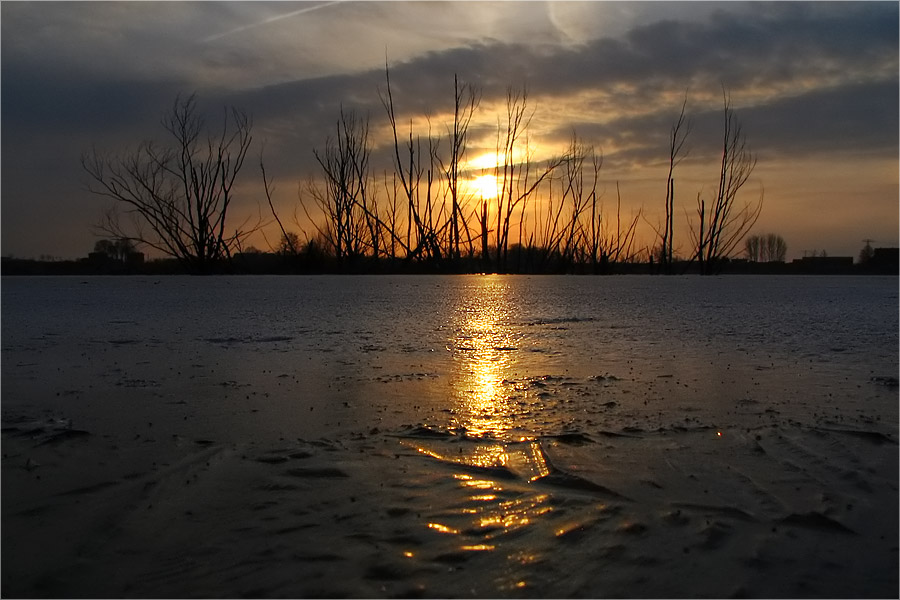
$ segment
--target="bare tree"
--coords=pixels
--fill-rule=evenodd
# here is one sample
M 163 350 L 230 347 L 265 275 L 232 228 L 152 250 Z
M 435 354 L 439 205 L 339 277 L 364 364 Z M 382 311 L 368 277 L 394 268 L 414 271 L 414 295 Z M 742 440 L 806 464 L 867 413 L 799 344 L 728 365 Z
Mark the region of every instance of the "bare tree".
M 295 233 L 288 234 L 274 206 L 272 199 L 272 195 L 274 191 L 274 187 L 271 181 L 267 176 L 261 152 L 260 157 L 260 170 L 262 176 L 265 196 L 271 212 L 281 232 L 280 242 L 277 250 L 279 254 L 288 255 L 296 257 L 300 249 L 299 236 Z
M 276 251 L 280 254 L 295 257 L 299 254 L 302 244 L 300 237 L 296 232 L 291 231 L 289 232 L 283 232 Z
M 673 260 L 674 216 L 674 169 L 686 156 L 688 152 L 683 148 L 691 130 L 691 123 L 686 117 L 687 94 L 685 98 L 678 117 L 671 128 L 669 140 L 669 162 L 666 189 L 665 212 L 665 222 L 661 236 L 661 246 L 659 255 L 660 261 L 660 268 L 665 272 L 670 272 Z
M 874 257 L 875 252 L 871 245 L 872 239 L 864 239 L 865 245 L 861 250 L 858 259 L 858 263 L 866 265 L 870 263 Z
M 435 229 L 433 219 L 426 221 L 433 208 L 434 198 L 432 194 L 437 160 L 436 140 L 429 135 L 427 141 L 427 151 L 428 161 L 423 160 L 422 141 L 420 136 L 414 136 L 411 123 L 408 137 L 402 150 L 399 138 L 398 127 L 388 65 L 385 64 L 386 88 L 383 92 L 379 89 L 379 96 L 388 116 L 393 138 L 393 151 L 394 168 L 406 200 L 407 212 L 406 224 L 407 228 L 405 245 L 408 249 L 405 259 L 410 260 L 421 258 L 433 262 L 439 262 L 442 257 L 440 238 L 440 232 Z M 421 206 L 421 186 L 424 175 L 426 181 L 425 196 L 425 211 Z M 413 239 L 413 227 L 416 233 Z
M 128 259 L 130 254 L 134 253 L 136 250 L 132 241 L 124 238 L 116 239 L 101 239 L 96 242 L 94 246 L 94 253 L 105 255 L 108 259 L 124 262 Z
M 705 200 L 698 194 L 697 213 L 699 218 L 698 233 L 691 232 L 701 274 L 708 274 L 716 272 L 720 260 L 730 255 L 753 226 L 761 213 L 763 201 L 763 192 L 756 202 L 750 202 L 737 206 L 737 194 L 747 181 L 755 168 L 757 160 L 747 144 L 741 124 L 734 114 L 728 94 L 723 90 L 724 111 L 722 145 L 722 152 L 717 193 L 708 211 Z
M 600 245 L 598 232 L 594 222 L 596 207 L 598 176 L 602 162 L 598 159 L 594 148 L 587 146 L 574 135 L 559 167 L 558 188 L 561 190 L 556 210 L 553 215 L 547 249 L 550 254 L 558 254 L 565 264 L 574 262 L 579 251 L 579 246 L 596 242 L 598 251 Z M 592 169 L 591 177 L 586 188 L 585 171 L 589 165 Z M 590 222 L 586 228 L 581 219 L 586 212 L 589 216 Z M 592 233 L 587 235 L 586 229 Z
M 642 214 L 642 209 L 632 213 L 631 219 L 623 229 L 623 224 L 621 210 L 621 194 L 618 180 L 616 186 L 617 204 L 616 209 L 615 230 L 611 229 L 611 219 L 604 219 L 602 256 L 605 262 L 616 263 L 633 261 L 637 252 L 634 247 L 636 228 L 638 222 Z
M 178 97 L 161 123 L 170 136 L 168 142 L 161 145 L 146 141 L 133 151 L 114 156 L 103 156 L 95 150 L 81 157 L 81 165 L 91 179 L 87 189 L 114 202 L 99 225 L 101 230 L 116 237 L 144 244 L 179 260 L 190 273 L 207 273 L 219 267 L 255 228 L 246 229 L 247 221 L 233 231 L 226 229 L 228 212 L 233 200 L 233 188 L 251 142 L 251 120 L 243 111 L 226 107 L 219 133 L 210 133 L 203 118 L 198 112 L 195 94 L 186 98 Z
M 784 239 L 779 235 L 771 233 L 765 236 L 766 259 L 770 262 L 784 262 L 786 258 L 787 245 Z
M 588 196 L 591 204 L 590 215 L 589 235 L 587 241 L 587 254 L 593 272 L 597 274 L 602 257 L 602 239 L 601 235 L 602 227 L 603 208 L 602 203 L 598 203 L 600 199 L 598 192 L 599 175 L 603 160 L 603 156 L 601 152 L 599 155 L 591 145 L 589 149 L 590 165 L 590 189 Z
M 354 260 L 363 253 L 362 242 L 366 221 L 363 213 L 368 206 L 368 193 L 370 181 L 369 158 L 371 150 L 368 140 L 368 121 L 358 117 L 354 111 L 345 112 L 341 106 L 335 137 L 327 137 L 323 151 L 313 151 L 324 175 L 324 189 L 312 184 L 308 188 L 319 208 L 326 217 L 326 232 L 339 268 Z
M 454 115 L 452 128 L 448 132 L 450 147 L 447 165 L 440 161 L 442 170 L 446 179 L 451 202 L 450 229 L 450 236 L 448 254 L 457 261 L 460 257 L 461 230 L 459 225 L 462 221 L 464 229 L 468 229 L 460 202 L 459 175 L 460 164 L 464 161 L 469 126 L 480 101 L 480 92 L 473 84 L 460 84 L 457 75 L 454 75 Z
M 745 244 L 749 260 L 760 262 L 784 262 L 786 257 L 787 245 L 783 238 L 779 235 L 772 233 L 762 235 L 758 235 L 750 236 L 746 239 Z
M 760 235 L 754 235 L 746 237 L 745 241 L 745 252 L 748 260 L 752 262 L 760 262 L 762 239 Z
M 784 239 L 779 235 L 770 232 L 769 234 L 748 236 L 745 240 L 745 250 L 748 260 L 755 262 L 784 262 L 786 257 L 787 245 Z
M 496 269 L 502 272 L 507 271 L 511 224 L 514 216 L 518 211 L 521 225 L 524 219 L 525 209 L 529 201 L 543 183 L 548 180 L 555 170 L 566 161 L 566 157 L 552 158 L 540 164 L 535 163 L 532 158 L 527 136 L 527 130 L 536 110 L 528 108 L 528 92 L 524 86 L 520 91 L 511 87 L 507 89 L 507 116 L 505 128 L 498 124 L 496 156 L 502 157 L 502 164 L 497 165 L 495 174 L 498 184 L 498 193 L 496 197 L 496 228 L 495 232 L 496 250 Z M 522 232 L 520 228 L 519 239 L 520 245 L 522 240 Z M 487 235 L 487 228 L 483 227 L 483 235 Z

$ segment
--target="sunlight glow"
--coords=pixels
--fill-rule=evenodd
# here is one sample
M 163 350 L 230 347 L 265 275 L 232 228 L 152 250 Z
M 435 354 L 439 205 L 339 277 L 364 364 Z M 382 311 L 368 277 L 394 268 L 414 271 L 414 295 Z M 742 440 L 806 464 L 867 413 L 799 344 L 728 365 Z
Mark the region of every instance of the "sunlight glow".
M 495 169 L 502 169 L 506 159 L 503 154 L 499 154 L 494 150 L 478 155 L 472 159 L 464 162 L 464 170 L 470 172 L 476 170 L 487 171 L 491 171 Z M 510 163 L 519 163 L 525 160 L 530 154 L 529 150 L 523 147 L 515 147 L 510 158 Z
M 469 185 L 473 190 L 476 195 L 484 199 L 489 199 L 497 197 L 499 193 L 499 188 L 497 178 L 492 175 L 483 175 L 476 178 L 469 183 Z
M 488 152 L 490 153 L 483 154 L 467 162 L 465 166 L 469 169 L 493 169 L 500 165 L 502 158 L 496 152 Z

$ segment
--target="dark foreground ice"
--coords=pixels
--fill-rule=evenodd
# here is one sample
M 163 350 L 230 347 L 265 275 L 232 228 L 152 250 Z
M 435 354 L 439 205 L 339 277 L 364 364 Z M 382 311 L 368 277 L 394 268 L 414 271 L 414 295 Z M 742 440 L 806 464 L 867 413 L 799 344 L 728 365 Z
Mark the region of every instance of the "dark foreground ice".
M 573 597 L 896 597 L 898 590 L 897 279 L 855 278 L 286 277 L 174 278 L 3 279 L 2 592 L 4 596 Z

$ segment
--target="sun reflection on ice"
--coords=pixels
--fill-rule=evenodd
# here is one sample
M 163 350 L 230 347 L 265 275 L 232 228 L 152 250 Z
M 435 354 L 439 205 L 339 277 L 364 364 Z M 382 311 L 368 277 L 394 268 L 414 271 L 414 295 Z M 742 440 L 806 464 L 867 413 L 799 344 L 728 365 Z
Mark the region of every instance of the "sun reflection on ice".
M 445 539 L 455 539 L 455 552 L 495 552 L 508 539 L 522 534 L 555 511 L 550 494 L 533 484 L 550 474 L 552 468 L 539 441 L 521 423 L 520 392 L 513 383 L 518 369 L 518 347 L 523 341 L 523 334 L 515 327 L 518 306 L 504 277 L 486 276 L 472 279 L 457 300 L 446 346 L 452 357 L 450 432 L 411 437 L 404 444 L 450 468 L 459 499 L 452 506 L 427 517 L 422 524 Z M 516 578 L 509 585 L 523 587 L 526 583 Z
M 511 402 L 504 387 L 506 376 L 513 367 L 517 341 L 509 322 L 513 309 L 509 295 L 509 286 L 499 278 L 488 276 L 477 280 L 477 284 L 465 288 L 469 293 L 460 299 L 457 308 L 457 321 L 454 328 L 455 337 L 449 343 L 456 365 L 453 385 L 456 403 L 457 424 L 475 436 L 501 437 L 515 426 Z

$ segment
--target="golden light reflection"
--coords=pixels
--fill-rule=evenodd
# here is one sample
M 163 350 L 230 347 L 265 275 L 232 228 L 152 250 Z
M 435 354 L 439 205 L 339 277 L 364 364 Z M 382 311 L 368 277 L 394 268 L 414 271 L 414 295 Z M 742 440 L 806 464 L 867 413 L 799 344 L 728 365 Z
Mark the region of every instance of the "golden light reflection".
M 493 481 L 487 480 L 469 480 L 471 481 L 466 481 L 461 484 L 465 487 L 470 488 L 474 488 L 480 490 L 492 490 L 497 489 L 496 485 Z
M 470 279 L 456 303 L 453 321 L 448 328 L 452 333 L 445 344 L 453 362 L 450 379 L 452 399 L 450 427 L 461 436 L 415 438 L 402 443 L 452 468 L 452 476 L 463 499 L 451 508 L 426 519 L 427 527 L 437 532 L 459 536 L 460 550 L 481 551 L 496 551 L 507 536 L 544 520 L 554 511 L 550 494 L 534 489 L 529 484 L 551 473 L 551 469 L 540 443 L 521 430 L 520 415 L 521 390 L 516 390 L 514 383 L 519 358 L 518 349 L 523 334 L 516 329 L 516 301 L 504 277 L 485 276 Z
M 477 502 L 487 502 L 496 500 L 497 496 L 494 494 L 484 494 L 482 495 L 474 495 L 469 497 L 470 500 Z
M 469 458 L 470 464 L 477 466 L 488 468 L 497 467 L 506 467 L 508 460 L 507 454 L 504 447 L 500 445 L 492 444 L 490 445 L 480 445 L 470 454 Z
M 526 449 L 519 454 L 525 454 L 524 462 L 530 469 L 530 475 L 527 479 L 531 482 L 535 481 L 550 474 L 550 469 L 545 456 L 538 442 L 533 441 L 528 444 Z
M 499 529 L 505 532 L 523 527 L 532 523 L 537 518 L 550 512 L 554 509 L 547 503 L 550 498 L 548 494 L 540 494 L 527 498 L 519 498 L 499 503 L 492 511 L 484 512 L 479 519 L 478 526 L 483 529 Z
M 500 277 L 489 276 L 473 280 L 473 285 L 464 287 L 465 295 L 458 299 L 453 335 L 447 347 L 453 352 L 454 368 L 452 383 L 456 402 L 455 409 L 458 425 L 474 436 L 503 438 L 505 433 L 515 427 L 512 403 L 503 385 L 513 367 L 517 350 L 517 339 L 510 322 L 515 312 L 508 284 Z M 485 450 L 483 466 L 506 466 L 503 457 Z
M 477 544 L 475 545 L 466 545 L 460 546 L 460 550 L 469 551 L 491 551 L 495 549 L 495 545 L 485 544 Z
M 431 522 L 426 525 L 430 528 L 442 533 L 453 534 L 459 534 L 459 531 L 439 523 Z

